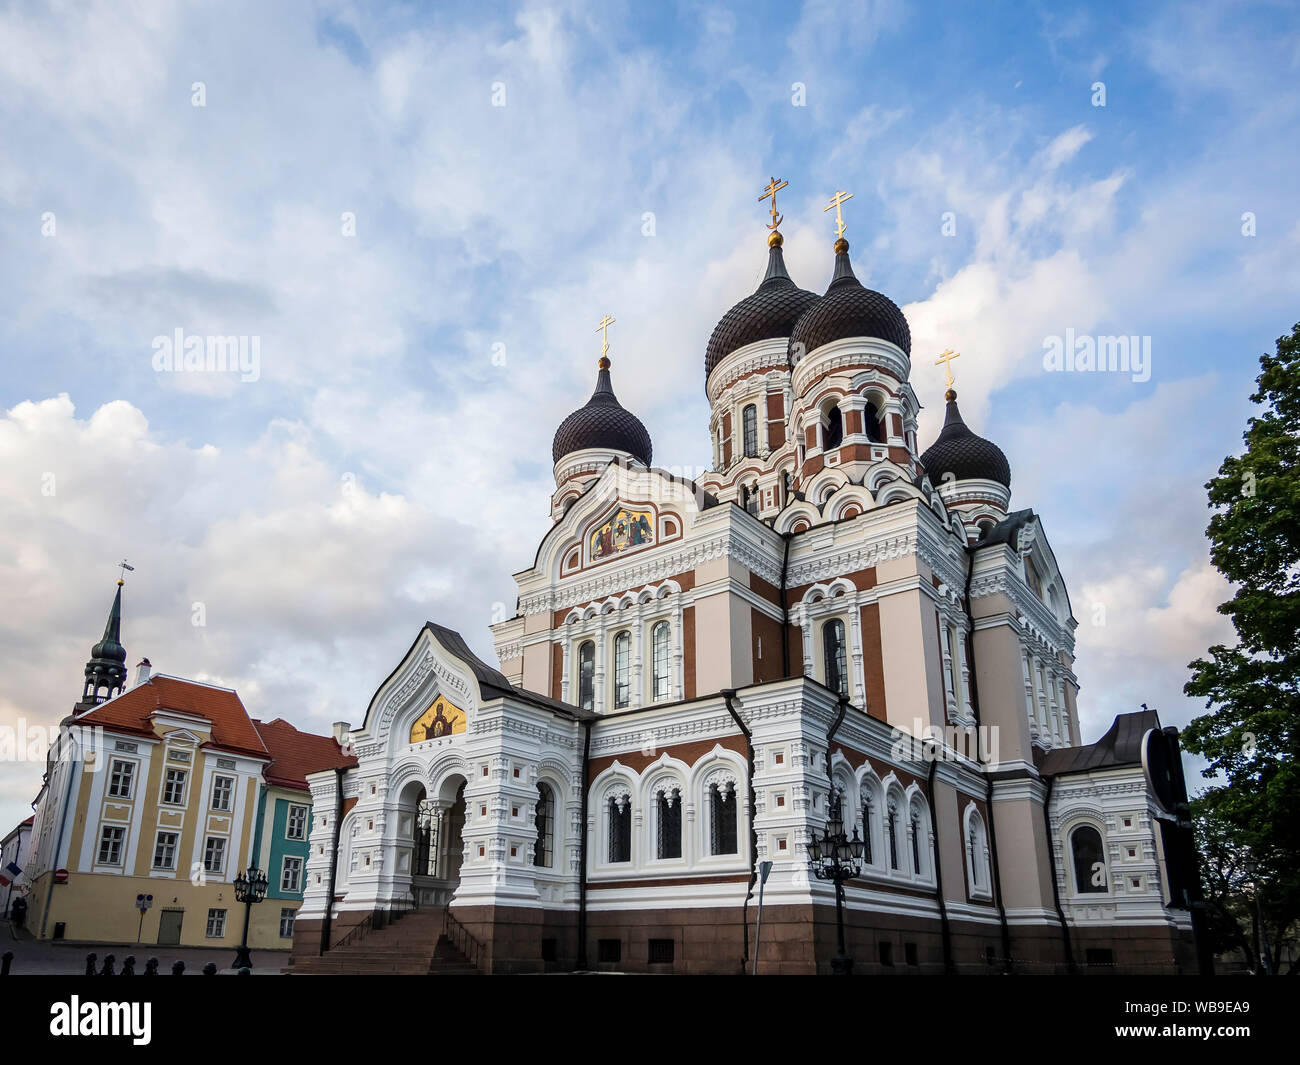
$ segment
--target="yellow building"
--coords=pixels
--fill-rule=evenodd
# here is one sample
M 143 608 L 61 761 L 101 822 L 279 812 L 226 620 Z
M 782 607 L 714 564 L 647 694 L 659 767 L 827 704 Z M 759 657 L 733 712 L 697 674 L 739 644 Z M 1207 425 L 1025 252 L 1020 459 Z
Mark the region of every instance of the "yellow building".
M 235 897 L 234 879 L 273 846 L 257 828 L 263 809 L 284 811 L 283 804 L 261 802 L 265 768 L 284 758 L 270 752 L 234 690 L 167 676 L 151 676 L 145 659 L 134 687 L 125 688 L 125 652 L 120 643 L 121 582 L 103 639 L 92 651 L 83 696 L 50 752 L 46 776 L 37 801 L 29 864 L 29 927 L 38 938 L 103 943 L 235 947 L 241 943 L 245 908 Z M 281 891 L 293 871 L 292 857 L 268 872 L 270 899 L 253 907 L 249 944 L 255 948 L 288 948 L 300 893 Z M 278 827 L 290 837 L 300 820 L 304 840 L 310 812 L 309 796 L 297 791 L 301 805 Z M 303 739 L 332 741 L 291 731 Z

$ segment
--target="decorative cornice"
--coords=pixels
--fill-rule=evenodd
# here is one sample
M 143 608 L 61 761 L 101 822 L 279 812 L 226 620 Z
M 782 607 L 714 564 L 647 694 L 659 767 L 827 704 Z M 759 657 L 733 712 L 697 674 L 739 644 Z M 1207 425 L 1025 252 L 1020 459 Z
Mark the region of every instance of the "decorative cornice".
M 593 576 L 567 584 L 562 580 L 558 586 L 521 598 L 519 609 L 523 616 L 559 610 L 601 599 L 695 569 L 700 565 L 719 558 L 733 558 L 770 583 L 780 581 L 780 560 L 775 552 L 765 552 L 762 546 L 744 537 L 740 531 L 733 528 L 718 536 L 692 543 L 664 555 L 646 555 L 627 567 L 614 564 Z

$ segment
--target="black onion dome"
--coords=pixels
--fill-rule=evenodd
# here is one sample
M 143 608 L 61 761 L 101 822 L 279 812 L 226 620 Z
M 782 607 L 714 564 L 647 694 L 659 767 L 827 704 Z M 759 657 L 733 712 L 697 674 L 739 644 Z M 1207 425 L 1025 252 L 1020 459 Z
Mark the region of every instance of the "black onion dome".
M 586 405 L 573 412 L 561 423 L 554 436 L 552 452 L 555 463 L 567 455 L 583 449 L 596 448 L 628 453 L 648 467 L 651 463 L 652 445 L 650 435 L 641 421 L 633 414 L 620 405 L 612 389 L 608 359 L 602 359 L 595 391 Z
M 973 433 L 962 420 L 956 401 L 956 393 L 950 390 L 946 393 L 947 407 L 945 423 L 937 439 L 921 457 L 921 461 L 933 485 L 939 486 L 949 472 L 955 480 L 982 479 L 995 481 L 1010 489 L 1011 473 L 1007 458 L 997 445 Z
M 707 345 L 705 361 L 706 380 L 716 366 L 731 353 L 749 344 L 763 340 L 789 337 L 796 321 L 820 298 L 814 293 L 797 287 L 786 272 L 780 241 L 775 241 L 770 244 L 769 262 L 764 279 L 756 290 L 729 309 L 716 326 Z
M 833 341 L 853 337 L 871 337 L 889 341 L 910 355 L 910 330 L 905 317 L 897 305 L 884 294 L 863 287 L 854 274 L 849 259 L 847 242 L 841 239 L 835 244 L 836 256 L 835 273 L 825 295 L 798 320 L 790 336 L 791 365 L 796 362 L 795 352 L 805 354 Z

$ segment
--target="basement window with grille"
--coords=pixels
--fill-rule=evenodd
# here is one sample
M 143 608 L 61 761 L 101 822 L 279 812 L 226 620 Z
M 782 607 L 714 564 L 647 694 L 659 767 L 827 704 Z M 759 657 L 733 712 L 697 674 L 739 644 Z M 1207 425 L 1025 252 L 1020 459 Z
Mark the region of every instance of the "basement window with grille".
M 879 963 L 883 966 L 893 966 L 892 943 L 888 942 L 879 942 Z
M 674 960 L 675 941 L 671 939 L 650 939 L 648 946 L 648 964 L 672 964 Z
M 621 940 L 615 939 L 599 939 L 598 944 L 598 960 L 602 963 L 617 963 L 621 961 Z

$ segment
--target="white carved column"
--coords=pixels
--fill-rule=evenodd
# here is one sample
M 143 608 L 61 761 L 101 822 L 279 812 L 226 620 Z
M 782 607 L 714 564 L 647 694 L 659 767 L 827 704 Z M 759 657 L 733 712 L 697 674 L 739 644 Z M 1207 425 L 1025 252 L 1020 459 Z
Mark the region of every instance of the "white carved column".
M 865 687 L 861 627 L 861 612 L 857 604 L 855 597 L 851 607 L 850 622 L 851 643 L 853 663 L 854 693 L 855 705 L 865 710 L 866 705 L 865 696 Z

